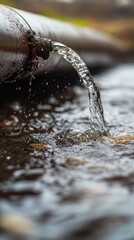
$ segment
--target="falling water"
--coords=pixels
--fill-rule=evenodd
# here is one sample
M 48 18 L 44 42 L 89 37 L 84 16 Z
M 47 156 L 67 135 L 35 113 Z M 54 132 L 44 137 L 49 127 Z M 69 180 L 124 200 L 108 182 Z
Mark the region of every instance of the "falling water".
M 61 55 L 74 67 L 78 74 L 80 78 L 80 81 L 88 88 L 89 102 L 89 108 L 91 116 L 92 125 L 92 129 L 94 129 L 102 133 L 107 131 L 106 130 L 105 120 L 104 118 L 103 109 L 101 100 L 100 93 L 87 67 L 79 55 L 70 48 L 62 44 L 57 42 L 53 42 L 53 52 L 55 52 Z

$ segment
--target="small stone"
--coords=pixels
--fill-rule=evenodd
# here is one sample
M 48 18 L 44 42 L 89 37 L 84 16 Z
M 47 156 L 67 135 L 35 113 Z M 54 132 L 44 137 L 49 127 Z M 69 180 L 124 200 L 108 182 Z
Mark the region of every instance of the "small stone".
M 134 134 L 121 134 L 123 135 L 113 136 L 112 135 L 107 137 L 103 137 L 103 139 L 106 141 L 104 142 L 108 142 L 114 144 L 124 144 L 129 141 L 134 141 Z
M 39 143 L 30 143 L 26 149 L 29 150 L 44 150 L 48 149 L 48 145 L 47 144 Z
M 95 173 L 99 173 L 104 171 L 105 169 L 106 171 L 105 167 L 98 165 L 93 165 L 89 167 L 88 166 L 89 171 Z
M 74 166 L 82 165 L 86 162 L 84 160 L 76 157 L 70 157 L 66 159 L 66 164 Z
M 89 183 L 89 185 L 82 185 L 84 186 L 80 185 L 77 189 L 77 187 L 71 191 L 69 193 L 65 194 L 63 199 L 66 201 L 70 201 L 75 200 L 73 201 L 80 200 L 82 198 L 93 196 L 102 195 L 109 193 L 109 191 L 112 191 L 108 189 L 110 188 L 107 188 L 105 184 L 101 183 L 97 183 L 91 182 L 93 183 Z
M 2 214 L 0 217 L 0 227 L 1 229 L 14 235 L 24 236 L 28 236 L 33 234 L 34 232 L 35 227 L 33 223 L 30 219 L 28 219 L 25 217 L 17 213 L 5 213 L 7 214 Z

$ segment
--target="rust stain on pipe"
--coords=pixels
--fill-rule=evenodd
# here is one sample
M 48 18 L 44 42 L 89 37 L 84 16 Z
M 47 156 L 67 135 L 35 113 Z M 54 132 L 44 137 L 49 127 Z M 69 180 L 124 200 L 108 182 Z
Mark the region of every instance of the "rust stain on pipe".
M 36 34 L 31 28 L 27 21 L 18 13 L 14 10 L 4 6 L 0 5 L 0 20 L 1 18 L 0 25 L 0 82 L 7 81 L 13 81 L 22 78 L 31 72 L 36 71 L 38 64 L 38 56 L 43 57 L 43 59 L 47 59 L 49 57 L 49 53 L 51 49 L 51 41 L 47 39 L 36 36 Z

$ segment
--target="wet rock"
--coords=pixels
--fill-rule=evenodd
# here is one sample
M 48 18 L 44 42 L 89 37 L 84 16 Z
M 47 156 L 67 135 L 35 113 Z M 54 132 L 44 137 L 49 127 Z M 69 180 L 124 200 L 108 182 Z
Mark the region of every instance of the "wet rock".
M 32 221 L 21 215 L 16 213 L 9 213 L 1 215 L 0 220 L 0 228 L 4 231 L 9 232 L 11 234 L 19 236 L 28 236 L 33 234 L 35 230 L 35 227 Z
M 69 165 L 76 166 L 80 165 L 84 165 L 86 161 L 83 159 L 75 157 L 70 157 L 66 159 L 66 164 Z
M 47 144 L 39 143 L 30 143 L 26 149 L 26 150 L 30 150 L 28 151 L 33 150 L 40 150 L 38 151 L 47 150 L 48 149 L 48 145 Z
M 89 167 L 88 166 L 89 171 L 93 173 L 100 173 L 107 170 L 105 166 L 97 165 L 93 165 Z
M 130 141 L 134 141 L 134 134 L 121 134 L 123 135 L 113 136 L 103 137 L 103 139 L 107 142 L 114 144 L 124 144 Z

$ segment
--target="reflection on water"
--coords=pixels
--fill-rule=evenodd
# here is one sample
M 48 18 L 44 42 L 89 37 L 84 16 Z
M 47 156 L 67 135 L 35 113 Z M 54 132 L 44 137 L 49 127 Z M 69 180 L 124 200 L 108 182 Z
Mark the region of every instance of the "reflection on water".
M 11 239 L 11 232 L 15 234 L 28 235 L 27 239 L 68 240 L 90 239 L 109 240 L 124 240 L 133 239 L 134 215 L 133 205 L 134 201 L 134 142 L 128 139 L 122 143 L 109 141 L 105 136 L 97 140 L 91 139 L 86 142 L 76 141 L 69 141 L 63 138 L 57 139 L 57 135 L 61 136 L 70 130 L 78 130 L 82 131 L 88 129 L 90 122 L 86 90 L 75 86 L 74 90 L 77 96 L 71 101 L 66 101 L 59 104 L 58 99 L 50 98 L 47 104 L 42 104 L 33 105 L 29 116 L 29 106 L 22 106 L 17 102 L 10 104 L 5 108 L 1 108 L 0 133 L 0 213 L 1 239 Z M 106 120 L 110 128 L 110 134 L 116 135 L 128 133 L 134 134 L 134 93 L 134 65 L 124 65 L 99 76 L 96 79 L 101 90 L 104 105 Z M 29 231 L 24 234 L 25 223 L 25 217 L 29 223 Z M 22 114 L 24 108 L 27 118 Z M 15 219 L 17 219 L 17 228 Z

